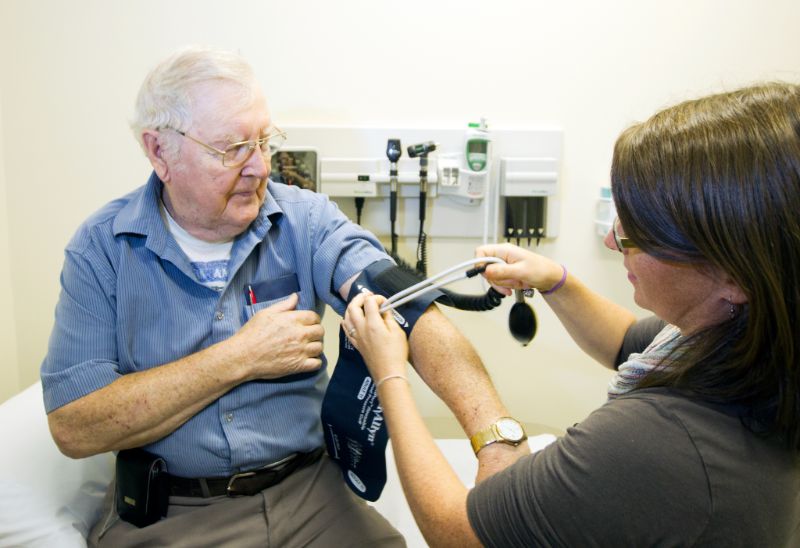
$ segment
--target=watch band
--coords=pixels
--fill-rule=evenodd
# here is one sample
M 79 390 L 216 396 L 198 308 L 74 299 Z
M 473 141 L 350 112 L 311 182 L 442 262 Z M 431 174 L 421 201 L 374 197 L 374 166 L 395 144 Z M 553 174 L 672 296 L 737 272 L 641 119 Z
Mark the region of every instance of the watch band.
M 499 438 L 493 430 L 494 426 L 493 424 L 489 429 L 484 430 L 477 433 L 470 438 L 471 445 L 474 453 L 476 454 L 485 446 L 495 442 L 499 441 Z
M 512 417 L 500 417 L 486 429 L 478 432 L 470 438 L 471 445 L 473 450 L 476 455 L 485 446 L 498 442 L 516 446 L 527 439 L 527 435 L 521 423 Z

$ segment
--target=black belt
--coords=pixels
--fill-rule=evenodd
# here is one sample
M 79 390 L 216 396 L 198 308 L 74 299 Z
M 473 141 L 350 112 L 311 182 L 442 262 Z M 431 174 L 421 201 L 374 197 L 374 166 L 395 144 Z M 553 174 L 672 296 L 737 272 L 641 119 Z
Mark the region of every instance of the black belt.
M 322 447 L 308 453 L 295 453 L 284 459 L 257 469 L 232 475 L 228 477 L 196 478 L 187 478 L 171 475 L 169 479 L 170 489 L 170 494 L 174 496 L 197 497 L 209 498 L 224 495 L 230 496 L 253 495 L 279 483 L 297 469 L 311 464 L 319 459 L 323 452 Z

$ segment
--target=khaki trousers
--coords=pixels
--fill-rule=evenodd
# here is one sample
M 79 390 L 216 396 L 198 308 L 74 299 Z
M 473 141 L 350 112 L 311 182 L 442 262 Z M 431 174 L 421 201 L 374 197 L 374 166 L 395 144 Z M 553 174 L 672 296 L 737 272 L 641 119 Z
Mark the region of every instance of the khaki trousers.
M 224 496 L 210 498 L 170 497 L 168 514 L 165 519 L 141 529 L 119 519 L 114 508 L 114 486 L 113 481 L 105 498 L 103 516 L 91 532 L 88 540 L 89 546 L 121 548 L 134 546 L 207 547 L 264 547 L 273 548 L 312 547 L 406 547 L 404 539 L 377 511 L 351 492 L 342 479 L 340 469 L 324 454 L 318 462 L 296 471 L 280 483 L 256 495 L 231 498 Z

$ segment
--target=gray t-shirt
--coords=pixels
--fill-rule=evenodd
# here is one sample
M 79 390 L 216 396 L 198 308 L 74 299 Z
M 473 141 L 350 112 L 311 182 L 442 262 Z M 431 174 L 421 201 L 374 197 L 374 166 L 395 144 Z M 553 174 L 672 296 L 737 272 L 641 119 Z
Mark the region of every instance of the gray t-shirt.
M 657 388 L 634 391 L 605 404 L 551 445 L 480 483 L 468 496 L 468 513 L 471 526 L 486 546 L 727 546 L 800 546 L 800 468 L 797 457 L 775 440 L 759 437 L 744 427 L 734 411 L 689 399 L 670 389 Z

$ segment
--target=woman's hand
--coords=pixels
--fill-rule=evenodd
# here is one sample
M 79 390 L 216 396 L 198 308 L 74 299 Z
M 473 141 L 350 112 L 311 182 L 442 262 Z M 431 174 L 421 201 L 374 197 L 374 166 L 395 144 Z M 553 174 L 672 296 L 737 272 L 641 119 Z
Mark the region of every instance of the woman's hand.
M 483 275 L 498 291 L 506 295 L 510 295 L 513 289 L 532 289 L 548 290 L 559 282 L 563 274 L 562 266 L 552 260 L 508 243 L 481 246 L 476 249 L 476 257 L 497 257 L 504 260 L 507 264 L 489 263 Z
M 406 335 L 389 310 L 382 315 L 379 311 L 380 305 L 387 299 L 382 296 L 362 293 L 356 296 L 348 305 L 343 324 L 347 338 L 363 357 L 372 376 L 376 381 L 391 375 L 405 375 L 409 352 L 409 348 Z

